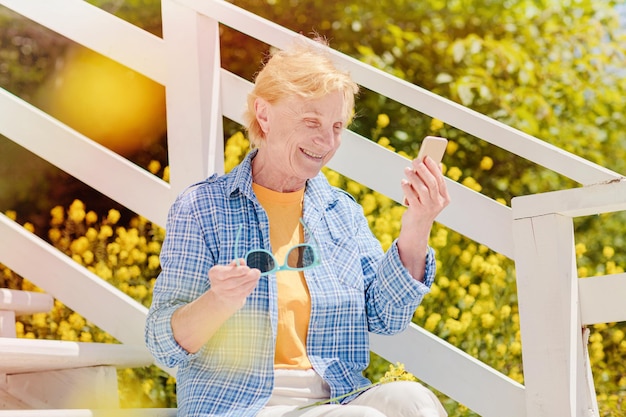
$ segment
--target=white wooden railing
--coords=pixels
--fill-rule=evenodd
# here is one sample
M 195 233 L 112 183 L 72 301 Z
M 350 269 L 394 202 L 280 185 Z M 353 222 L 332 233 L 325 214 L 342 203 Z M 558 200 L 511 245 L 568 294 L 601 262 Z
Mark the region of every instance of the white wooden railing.
M 415 325 L 393 339 L 380 336 L 372 337 L 372 349 L 393 362 L 400 361 L 422 380 L 485 417 L 540 417 L 598 415 L 582 330 L 582 324 L 626 320 L 626 313 L 620 304 L 626 294 L 625 275 L 578 280 L 575 266 L 572 218 L 583 214 L 626 210 L 626 186 L 620 175 L 342 54 L 332 50 L 336 63 L 350 71 L 358 84 L 580 183 L 583 188 L 513 198 L 512 209 L 447 179 L 453 202 L 437 219 L 440 223 L 516 261 L 523 350 L 525 387 Z M 170 180 L 168 184 L 6 91 L 0 88 L 0 133 L 135 212 L 162 226 L 172 200 L 185 186 L 223 168 L 223 116 L 240 123 L 250 83 L 220 67 L 219 23 L 279 48 L 288 46 L 297 34 L 221 0 L 162 0 L 163 39 L 152 35 L 81 0 L 0 0 L 0 4 L 74 41 L 127 66 L 166 86 Z M 0 262 L 24 276 L 125 344 L 143 344 L 145 308 L 4 216 L 0 214 Z M 329 167 L 400 202 L 399 180 L 407 160 L 352 132 L 346 132 L 343 143 Z

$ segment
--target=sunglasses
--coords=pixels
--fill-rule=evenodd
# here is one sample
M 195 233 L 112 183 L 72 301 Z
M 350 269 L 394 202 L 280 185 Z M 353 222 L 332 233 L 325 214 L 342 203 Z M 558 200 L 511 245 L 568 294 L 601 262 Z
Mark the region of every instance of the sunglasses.
M 272 253 L 263 249 L 255 249 L 248 251 L 244 257 L 247 266 L 260 270 L 262 276 L 281 271 L 302 271 L 310 269 L 320 264 L 319 255 L 319 245 L 313 234 L 307 228 L 302 219 L 299 220 L 307 234 L 313 238 L 315 246 L 307 243 L 298 244 L 290 248 L 286 255 L 286 264 L 280 265 Z M 243 225 L 240 225 L 236 236 L 235 247 L 235 258 L 238 266 L 240 265 L 239 260 L 239 241 Z

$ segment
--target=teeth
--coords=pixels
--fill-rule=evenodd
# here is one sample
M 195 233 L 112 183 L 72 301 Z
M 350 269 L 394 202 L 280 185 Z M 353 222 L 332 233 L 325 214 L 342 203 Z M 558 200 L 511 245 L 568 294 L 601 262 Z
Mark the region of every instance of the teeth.
M 304 153 L 309 156 L 318 159 L 322 159 L 323 155 L 316 154 L 304 149 L 302 149 L 303 153 Z

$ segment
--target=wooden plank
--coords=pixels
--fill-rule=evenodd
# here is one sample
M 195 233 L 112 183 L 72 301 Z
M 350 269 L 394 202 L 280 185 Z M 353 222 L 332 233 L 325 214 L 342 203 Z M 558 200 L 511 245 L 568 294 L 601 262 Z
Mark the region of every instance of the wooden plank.
M 515 219 L 541 216 L 545 214 L 559 214 L 571 217 L 578 217 L 626 210 L 626 178 L 616 180 L 568 190 L 562 190 L 512 198 L 512 205 Z
M 626 309 L 624 305 L 626 298 L 626 273 L 585 278 L 580 278 L 578 282 L 582 323 L 586 325 L 615 322 L 626 321 Z
M 6 310 L 0 310 L 0 337 L 16 337 L 16 319 L 15 312 Z
M 214 172 L 223 172 L 223 137 L 220 88 L 219 81 L 220 68 L 219 47 L 219 27 L 218 22 L 171 1 L 163 1 L 162 5 L 163 13 L 163 29 L 166 48 L 168 76 L 166 93 L 167 103 L 168 143 L 168 157 L 170 169 L 170 182 L 174 193 L 180 192 L 190 184 L 202 180 Z
M 54 304 L 54 299 L 50 294 L 27 291 L 13 290 L 5 288 L 0 288 L 0 310 L 11 310 L 15 312 L 15 315 L 21 315 L 47 312 L 51 310 Z
M 513 222 L 516 247 L 516 265 L 519 311 L 523 350 L 524 376 L 526 391 L 526 408 L 528 416 L 539 417 L 575 417 L 587 414 L 587 410 L 593 410 L 595 394 L 589 392 L 589 383 L 583 350 L 582 327 L 578 306 L 578 291 L 574 247 L 574 236 L 572 219 L 558 215 L 546 215 L 536 218 L 520 219 Z
M 149 366 L 153 363 L 153 358 L 144 346 L 96 343 L 89 343 L 66 341 L 35 339 L 11 338 L 0 338 L 0 374 L 15 374 L 107 365 L 114 366 L 118 368 L 132 368 Z
M 526 417 L 525 406 L 525 390 L 523 386 L 492 368 L 416 325 L 411 323 L 407 330 L 394 336 L 370 335 L 371 349 L 392 363 L 399 362 L 403 363 L 406 369 L 423 381 L 468 407 L 483 417 Z

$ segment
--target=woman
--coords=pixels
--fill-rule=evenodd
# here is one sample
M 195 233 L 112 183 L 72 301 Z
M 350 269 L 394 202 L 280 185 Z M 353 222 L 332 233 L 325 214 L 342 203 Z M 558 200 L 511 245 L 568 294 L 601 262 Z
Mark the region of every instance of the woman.
M 361 208 L 349 194 L 330 186 L 320 171 L 339 148 L 342 133 L 350 120 L 358 87 L 348 74 L 337 69 L 325 53 L 325 45 L 304 43 L 274 54 L 259 73 L 248 99 L 247 126 L 253 148 L 244 161 L 225 176 L 215 175 L 190 187 L 177 198 L 170 211 L 161 257 L 162 271 L 155 285 L 153 301 L 146 324 L 146 343 L 157 360 L 169 367 L 177 367 L 178 416 L 390 416 L 443 416 L 447 415 L 432 392 L 415 382 L 395 382 L 345 396 L 370 384 L 362 374 L 369 361 L 368 332 L 391 334 L 404 330 L 435 277 L 434 253 L 427 243 L 431 225 L 450 200 L 440 168 L 433 160 L 413 161 L 401 185 L 408 203 L 399 237 L 385 254 L 370 231 Z M 344 395 L 340 405 L 302 406 Z

